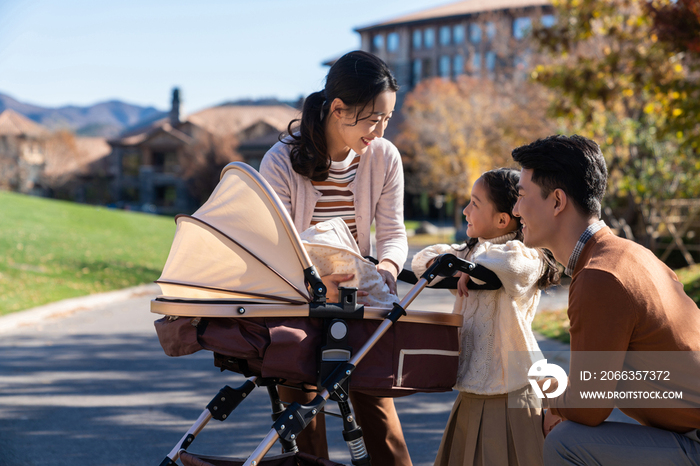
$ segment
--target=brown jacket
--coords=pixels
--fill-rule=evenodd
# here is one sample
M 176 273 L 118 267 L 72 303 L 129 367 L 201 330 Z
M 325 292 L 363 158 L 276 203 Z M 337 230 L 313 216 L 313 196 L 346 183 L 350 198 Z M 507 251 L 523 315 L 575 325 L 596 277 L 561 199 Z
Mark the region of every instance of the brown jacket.
M 612 401 L 608 407 L 588 408 L 571 408 L 580 389 L 619 389 L 622 383 L 613 381 L 592 383 L 577 381 L 580 371 L 592 369 L 587 358 L 595 353 L 576 353 L 602 351 L 623 355 L 625 351 L 654 352 L 700 352 L 700 309 L 685 293 L 676 275 L 649 250 L 631 241 L 617 237 L 606 227 L 595 234 L 586 244 L 577 262 L 570 287 L 568 313 L 571 325 L 571 357 L 569 386 L 562 396 L 548 400 L 553 413 L 575 422 L 594 426 L 604 421 L 612 409 Z M 620 410 L 642 424 L 683 433 L 700 427 L 700 408 L 649 408 L 649 403 Z M 668 368 L 672 382 L 681 377 L 680 370 L 697 381 L 700 376 L 700 362 L 694 353 L 686 353 L 695 367 Z M 603 366 L 605 370 L 622 370 L 623 357 L 608 357 Z M 682 353 L 673 353 L 668 360 L 684 357 Z

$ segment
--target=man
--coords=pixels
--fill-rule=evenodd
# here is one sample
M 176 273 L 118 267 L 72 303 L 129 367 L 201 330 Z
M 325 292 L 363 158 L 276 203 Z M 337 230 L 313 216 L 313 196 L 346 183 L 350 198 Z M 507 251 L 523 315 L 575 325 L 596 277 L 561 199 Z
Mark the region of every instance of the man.
M 620 410 L 642 425 L 605 422 L 613 408 L 612 402 L 598 402 L 595 407 L 580 407 L 580 388 L 585 385 L 579 375 L 586 370 L 587 357 L 605 352 L 604 367 L 620 371 L 631 351 L 666 355 L 664 361 L 675 359 L 675 355 L 690 355 L 687 371 L 696 381 L 700 371 L 700 361 L 693 355 L 700 355 L 700 310 L 685 293 L 675 274 L 647 249 L 631 241 L 615 236 L 600 218 L 602 201 L 607 181 L 607 171 L 603 155 L 595 142 L 579 136 L 550 136 L 516 149 L 511 155 L 522 167 L 519 188 L 519 199 L 513 213 L 522 219 L 525 245 L 549 249 L 571 277 L 568 314 L 570 320 L 571 350 L 569 384 L 561 397 L 544 399 L 549 408 L 545 416 L 545 427 L 555 425 L 545 439 L 545 464 L 615 464 L 700 464 L 700 443 L 697 436 L 700 425 L 700 410 L 697 403 L 687 407 L 653 407 L 651 401 Z M 598 386 L 615 391 L 623 382 L 597 380 Z

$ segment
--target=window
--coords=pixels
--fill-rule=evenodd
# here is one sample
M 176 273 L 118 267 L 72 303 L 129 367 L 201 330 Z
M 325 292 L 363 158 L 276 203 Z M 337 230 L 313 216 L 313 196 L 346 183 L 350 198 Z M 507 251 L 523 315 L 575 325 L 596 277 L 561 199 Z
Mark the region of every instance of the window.
M 464 57 L 461 55 L 455 55 L 453 58 L 453 65 L 452 69 L 453 75 L 455 78 L 464 73 Z
M 496 60 L 496 55 L 494 51 L 488 51 L 485 55 L 485 65 L 486 69 L 490 72 L 493 72 L 495 68 Z
M 492 42 L 494 39 L 496 35 L 496 27 L 495 23 L 491 22 L 487 22 L 486 25 L 486 34 L 488 42 Z
M 445 78 L 449 78 L 450 76 L 450 57 L 446 55 L 444 55 L 440 57 L 439 66 L 439 73 L 440 77 Z
M 554 15 L 548 14 L 550 15 L 543 15 L 540 20 L 541 24 L 545 27 L 547 28 L 552 27 L 556 23 L 556 19 Z
M 453 28 L 452 35 L 454 44 L 460 44 L 464 42 L 465 38 L 465 32 L 464 25 L 460 24 L 453 26 Z
M 478 44 L 481 43 L 482 33 L 480 24 L 476 24 L 472 23 L 471 25 L 470 23 L 469 34 L 470 42 L 474 44 Z
M 171 174 L 177 173 L 179 168 L 177 153 L 173 151 L 154 151 L 152 154 L 153 167 L 155 172 Z
M 450 45 L 451 34 L 450 33 L 450 27 L 448 26 L 442 26 L 439 33 L 440 45 L 441 45 L 445 46 Z
M 177 199 L 177 190 L 175 186 L 156 186 L 155 189 L 155 202 L 158 206 L 165 207 L 173 207 Z
M 384 37 L 382 34 L 378 34 L 373 37 L 373 51 L 378 52 L 378 51 L 382 51 L 384 47 Z
M 424 32 L 424 44 L 425 48 L 432 48 L 435 44 L 435 32 L 433 28 L 427 28 Z
M 388 34 L 387 39 L 387 50 L 390 52 L 394 52 L 398 50 L 399 46 L 399 35 L 397 32 L 393 32 Z
M 422 77 L 422 61 L 419 59 L 415 59 L 413 62 L 413 68 L 412 72 L 413 76 L 412 82 L 413 80 L 413 86 L 417 85 L 420 81 Z
M 413 31 L 413 48 L 416 49 L 420 49 L 422 46 L 422 31 L 419 29 Z
M 530 32 L 531 28 L 531 18 L 527 17 L 522 17 L 514 19 L 513 24 L 513 37 L 517 39 L 517 40 L 521 40 Z
M 472 61 L 471 65 L 473 74 L 480 74 L 481 68 L 481 54 L 479 53 L 475 53 L 472 57 Z
M 140 162 L 140 156 L 138 152 L 130 151 L 123 154 L 121 163 L 122 165 L 122 171 L 123 175 L 128 176 L 138 176 L 139 172 Z

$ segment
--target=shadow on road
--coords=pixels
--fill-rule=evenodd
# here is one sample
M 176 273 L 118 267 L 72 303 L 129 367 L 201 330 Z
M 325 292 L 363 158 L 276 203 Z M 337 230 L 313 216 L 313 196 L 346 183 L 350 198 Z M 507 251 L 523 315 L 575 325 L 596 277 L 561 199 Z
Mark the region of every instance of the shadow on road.
M 239 386 L 244 380 L 243 376 L 229 372 L 221 373 L 214 367 L 211 353 L 205 351 L 178 359 L 165 356 L 154 334 L 103 333 L 63 335 L 49 333 L 38 335 L 15 335 L 5 340 L 0 347 L 0 437 L 1 465 L 99 465 L 103 466 L 159 464 L 223 385 Z M 212 421 L 196 439 L 190 450 L 213 455 L 246 456 L 257 446 L 271 426 L 269 403 L 265 388 L 256 388 L 226 422 Z M 415 465 L 432 464 L 455 393 L 422 394 L 396 399 Z M 350 461 L 341 435 L 342 425 L 339 419 L 328 418 L 328 433 L 331 456 L 338 461 Z

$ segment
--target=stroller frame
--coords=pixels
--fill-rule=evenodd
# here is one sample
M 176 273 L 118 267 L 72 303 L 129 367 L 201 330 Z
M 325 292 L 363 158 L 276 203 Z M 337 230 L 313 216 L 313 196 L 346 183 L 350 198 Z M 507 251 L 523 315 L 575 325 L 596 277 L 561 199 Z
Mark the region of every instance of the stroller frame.
M 405 310 L 425 287 L 438 276 L 450 277 L 460 270 L 485 283 L 478 285 L 470 283 L 470 288 L 489 289 L 498 289 L 502 284 L 493 272 L 477 264 L 458 258 L 451 254 L 445 254 L 438 257 L 431 266 L 404 297 L 387 315 L 369 339 L 347 362 L 336 362 L 330 376 L 319 384 L 320 392 L 307 406 L 294 402 L 284 408 L 276 389 L 278 380 L 250 377 L 242 386 L 235 388 L 225 386 L 212 400 L 197 420 L 159 466 L 174 466 L 182 450 L 186 450 L 205 426 L 212 418 L 222 421 L 252 392 L 256 385 L 266 385 L 272 406 L 272 418 L 274 422 L 269 432 L 245 462 L 243 466 L 257 466 L 278 439 L 285 452 L 298 452 L 295 441 L 298 435 L 323 408 L 330 398 L 338 403 L 343 421 L 343 436 L 349 448 L 352 464 L 358 466 L 372 465 L 364 443 L 362 430 L 353 417 L 348 401 L 348 381 L 357 365 L 389 329 L 395 323 L 406 314 Z M 341 289 L 341 302 L 326 305 L 325 288 L 322 284 L 316 288 L 315 301 L 316 316 L 334 320 L 362 311 L 363 306 L 356 304 L 356 289 Z M 310 277 L 319 276 L 311 270 Z

